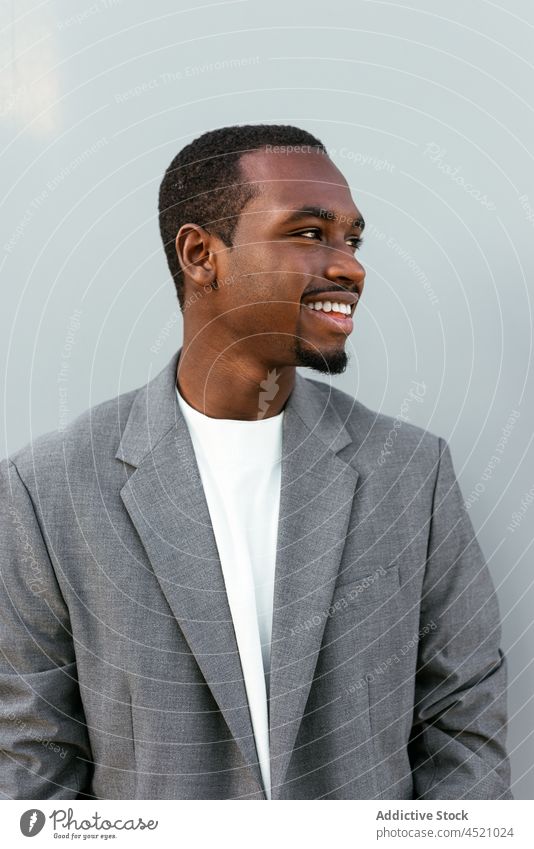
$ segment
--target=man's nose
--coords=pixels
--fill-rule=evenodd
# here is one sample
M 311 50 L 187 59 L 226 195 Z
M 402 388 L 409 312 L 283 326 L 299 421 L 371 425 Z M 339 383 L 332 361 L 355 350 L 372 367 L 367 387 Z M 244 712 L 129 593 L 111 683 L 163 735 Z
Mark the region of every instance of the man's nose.
M 334 282 L 346 285 L 350 285 L 357 288 L 359 293 L 363 287 L 364 280 L 366 272 L 363 266 L 355 256 L 343 250 L 333 250 L 328 260 L 327 266 L 324 274 L 325 278 Z

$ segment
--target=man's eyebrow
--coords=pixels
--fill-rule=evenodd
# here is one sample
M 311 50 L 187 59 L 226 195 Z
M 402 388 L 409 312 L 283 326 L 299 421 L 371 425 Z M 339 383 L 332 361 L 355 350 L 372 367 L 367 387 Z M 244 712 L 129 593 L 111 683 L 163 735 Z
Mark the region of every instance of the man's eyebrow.
M 306 206 L 298 209 L 292 210 L 285 220 L 288 222 L 297 221 L 304 217 L 314 217 L 323 220 L 346 222 L 350 225 L 358 228 L 363 231 L 365 225 L 365 221 L 361 215 L 355 218 L 352 218 L 339 214 L 332 210 L 316 206 Z

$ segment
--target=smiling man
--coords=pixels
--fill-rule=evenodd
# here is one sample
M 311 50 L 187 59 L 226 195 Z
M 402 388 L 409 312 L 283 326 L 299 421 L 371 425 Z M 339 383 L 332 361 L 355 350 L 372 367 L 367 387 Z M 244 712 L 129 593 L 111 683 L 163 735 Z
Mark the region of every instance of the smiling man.
M 191 142 L 169 165 L 160 187 L 160 230 L 183 315 L 183 343 L 166 367 L 145 386 L 89 410 L 60 434 L 46 434 L 2 464 L 2 585 L 0 746 L 4 750 L 0 790 L 6 798 L 334 799 L 511 799 L 509 768 L 505 750 L 506 674 L 494 588 L 462 499 L 446 441 L 428 431 L 374 412 L 329 383 L 306 378 L 295 369 L 302 365 L 331 376 L 342 373 L 366 274 L 357 257 L 365 222 L 345 180 L 315 137 L 291 126 L 259 125 L 217 129 Z
M 183 353 L 179 367 L 179 383 L 184 395 L 198 408 L 213 418 L 258 419 L 258 386 L 269 371 L 276 368 L 278 391 L 269 415 L 280 413 L 294 385 L 296 366 L 308 366 L 333 375 L 344 371 L 347 361 L 345 342 L 352 330 L 354 313 L 366 273 L 355 257 L 365 224 L 345 181 L 322 147 L 312 147 L 306 134 L 296 131 L 300 144 L 254 148 L 257 137 L 275 138 L 275 129 L 259 128 L 212 132 L 191 145 L 173 161 L 162 184 L 160 196 L 161 226 L 170 267 L 185 305 Z M 223 203 L 213 196 L 212 169 L 227 183 Z M 226 143 L 238 146 L 238 150 L 222 156 L 213 152 Z M 194 297 L 214 285 L 218 290 L 217 297 Z M 176 193 L 177 181 L 188 200 L 182 204 Z M 239 143 L 251 146 L 250 153 L 239 150 Z M 228 393 L 228 374 L 232 380 L 232 393 Z

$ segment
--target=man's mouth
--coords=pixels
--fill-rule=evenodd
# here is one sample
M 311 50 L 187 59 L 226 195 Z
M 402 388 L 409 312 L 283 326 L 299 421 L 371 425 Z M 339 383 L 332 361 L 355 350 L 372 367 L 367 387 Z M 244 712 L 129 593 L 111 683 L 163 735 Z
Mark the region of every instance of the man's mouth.
M 331 293 L 322 293 L 322 296 L 316 295 L 310 295 L 303 299 L 302 308 L 306 314 L 310 313 L 310 319 L 317 320 L 326 328 L 347 334 L 351 332 L 353 328 L 352 316 L 355 310 L 358 297 L 357 293 L 343 292 L 333 292 Z

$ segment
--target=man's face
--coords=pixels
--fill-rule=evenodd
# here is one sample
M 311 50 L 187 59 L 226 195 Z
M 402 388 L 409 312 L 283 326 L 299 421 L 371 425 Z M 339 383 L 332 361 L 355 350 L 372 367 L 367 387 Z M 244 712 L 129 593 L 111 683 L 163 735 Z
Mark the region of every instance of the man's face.
M 289 365 L 310 367 L 333 374 L 342 372 L 346 366 L 345 342 L 352 329 L 352 317 L 363 288 L 365 270 L 354 256 L 363 227 L 362 216 L 353 201 L 346 180 L 325 154 L 312 152 L 277 153 L 263 150 L 244 155 L 241 160 L 243 179 L 258 183 L 259 195 L 243 207 L 234 236 L 232 249 L 219 253 L 217 268 L 220 289 L 211 301 L 218 313 L 210 328 L 225 346 L 237 344 L 235 353 L 250 349 L 268 367 Z

